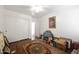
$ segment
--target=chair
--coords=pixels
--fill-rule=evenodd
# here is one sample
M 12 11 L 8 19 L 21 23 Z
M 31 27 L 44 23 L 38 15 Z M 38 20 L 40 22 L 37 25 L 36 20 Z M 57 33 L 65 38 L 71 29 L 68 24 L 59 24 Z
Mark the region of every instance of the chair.
M 43 40 L 48 41 L 49 41 L 49 37 L 53 38 L 51 40 L 51 41 L 54 47 L 56 47 L 56 45 L 54 41 L 54 36 L 52 32 L 48 30 L 44 32 L 43 35 Z
M 45 31 L 43 34 L 43 38 L 44 40 L 48 40 L 48 37 L 52 37 L 52 40 L 54 40 L 54 36 L 52 32 L 48 30 L 49 31 Z

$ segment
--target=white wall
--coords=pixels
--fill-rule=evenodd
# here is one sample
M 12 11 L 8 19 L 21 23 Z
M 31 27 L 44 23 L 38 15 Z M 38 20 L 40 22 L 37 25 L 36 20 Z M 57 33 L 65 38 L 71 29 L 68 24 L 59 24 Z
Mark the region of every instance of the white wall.
M 35 36 L 39 36 L 39 19 L 38 19 L 34 17 L 33 16 L 31 21 L 32 22 L 35 23 L 35 27 L 34 25 L 35 29 L 34 31 L 34 29 L 32 26 L 33 26 L 32 23 L 31 24 L 31 33 L 32 35 L 34 33 L 35 34 L 31 36 L 33 37 L 34 40 L 35 38 Z M 32 30 L 34 32 L 32 33 Z
M 11 42 L 12 42 L 20 40 L 27 38 L 31 38 L 32 37 L 31 28 L 32 30 L 31 25 L 32 21 L 36 22 L 35 23 L 35 36 L 39 34 L 39 23 L 36 18 L 34 18 L 28 15 L 25 15 L 21 13 L 16 12 L 9 10 L 5 9 L 5 7 L 4 6 L 0 6 L 0 31 L 4 32 L 7 37 L 10 43 Z
M 11 42 L 21 40 L 26 38 L 31 37 L 31 28 L 29 27 L 31 27 L 30 23 L 31 25 L 31 20 L 32 20 L 31 16 L 22 14 L 20 13 L 15 12 L 8 10 L 5 9 L 4 13 L 5 11 L 4 16 L 4 20 L 5 34 L 7 35 L 9 42 Z
M 33 22 L 35 22 L 35 36 L 39 36 L 39 20 L 40 19 L 33 17 Z
M 35 30 L 35 35 L 38 36 L 39 36 L 40 32 L 39 34 L 39 19 L 36 19 L 36 23 Z
M 3 28 L 4 28 L 3 23 L 3 13 L 4 7 L 2 6 L 0 6 L 0 31 L 4 31 Z
M 42 33 L 47 30 L 51 30 L 53 32 L 54 36 L 60 36 L 70 38 L 75 41 L 79 41 L 79 6 L 60 6 L 56 7 L 56 9 L 52 10 L 52 13 L 50 13 L 47 15 L 39 19 L 40 21 L 40 33 Z M 49 22 L 48 24 L 48 18 L 52 16 L 56 16 L 56 29 L 51 29 L 47 28 L 50 26 L 48 26 Z
M 36 30 L 35 28 L 36 33 L 34 34 L 38 35 L 42 33 L 47 30 L 51 30 L 54 34 L 54 36 L 61 36 L 69 38 L 73 39 L 71 40 L 79 41 L 79 35 L 78 37 L 79 33 L 79 22 L 78 24 L 79 20 L 79 6 L 60 6 L 56 7 L 53 11 L 52 9 L 52 12 L 47 15 L 43 17 L 38 19 L 36 18 L 32 18 L 31 16 L 27 15 L 26 15 L 19 13 L 4 9 L 3 6 L 0 6 L 0 30 L 5 32 L 7 36 L 9 41 L 11 42 L 19 40 L 24 38 L 31 37 L 31 27 L 30 29 L 31 25 L 31 22 L 34 21 L 36 22 Z M 49 29 L 48 26 L 49 28 L 48 23 L 48 18 L 52 16 L 56 16 L 56 29 Z M 4 22 L 3 20 L 4 18 Z

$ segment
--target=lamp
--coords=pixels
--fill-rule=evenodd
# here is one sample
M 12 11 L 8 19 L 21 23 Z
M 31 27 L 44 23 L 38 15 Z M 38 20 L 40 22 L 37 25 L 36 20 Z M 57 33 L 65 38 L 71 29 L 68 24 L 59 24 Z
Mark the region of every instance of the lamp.
M 31 11 L 37 13 L 42 12 L 40 11 L 44 11 L 43 6 L 36 5 L 32 5 L 34 6 L 31 6 Z

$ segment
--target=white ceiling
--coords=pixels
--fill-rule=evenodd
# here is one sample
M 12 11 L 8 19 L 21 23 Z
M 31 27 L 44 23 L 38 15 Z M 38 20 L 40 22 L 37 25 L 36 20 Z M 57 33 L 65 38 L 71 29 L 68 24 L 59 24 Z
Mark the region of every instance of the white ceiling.
M 32 13 L 30 9 L 31 8 L 30 5 L 5 5 L 4 7 L 9 10 L 21 13 L 30 15 L 34 17 L 39 18 L 43 16 L 48 14 L 49 13 L 53 10 L 55 9 L 55 5 L 42 5 L 44 6 L 48 6 L 43 8 L 45 9 L 45 10 L 41 12 L 37 13 L 36 12 L 33 16 Z
M 41 5 L 44 6 L 44 11 L 37 13 L 36 12 L 33 16 L 32 13 L 31 9 L 30 11 L 31 5 L 4 5 L 5 8 L 9 10 L 21 13 L 30 15 L 34 17 L 39 18 L 43 16 L 48 14 L 49 13 L 57 12 L 57 11 L 65 9 L 66 10 L 68 10 L 74 7 L 77 8 L 79 8 L 79 5 Z

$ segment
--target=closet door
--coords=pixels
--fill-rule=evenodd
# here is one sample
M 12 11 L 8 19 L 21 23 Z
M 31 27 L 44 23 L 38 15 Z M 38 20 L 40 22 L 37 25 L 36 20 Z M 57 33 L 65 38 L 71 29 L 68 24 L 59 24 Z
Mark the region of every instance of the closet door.
M 29 18 L 23 18 L 12 16 L 7 16 L 5 22 L 5 33 L 7 36 L 9 41 L 11 42 L 20 40 L 28 38 L 30 35 L 30 23 Z
M 15 29 L 17 36 L 16 38 L 20 40 L 20 39 L 24 39 L 28 38 L 29 30 L 29 20 L 25 19 L 18 19 L 18 21 L 16 25 L 16 31 Z

